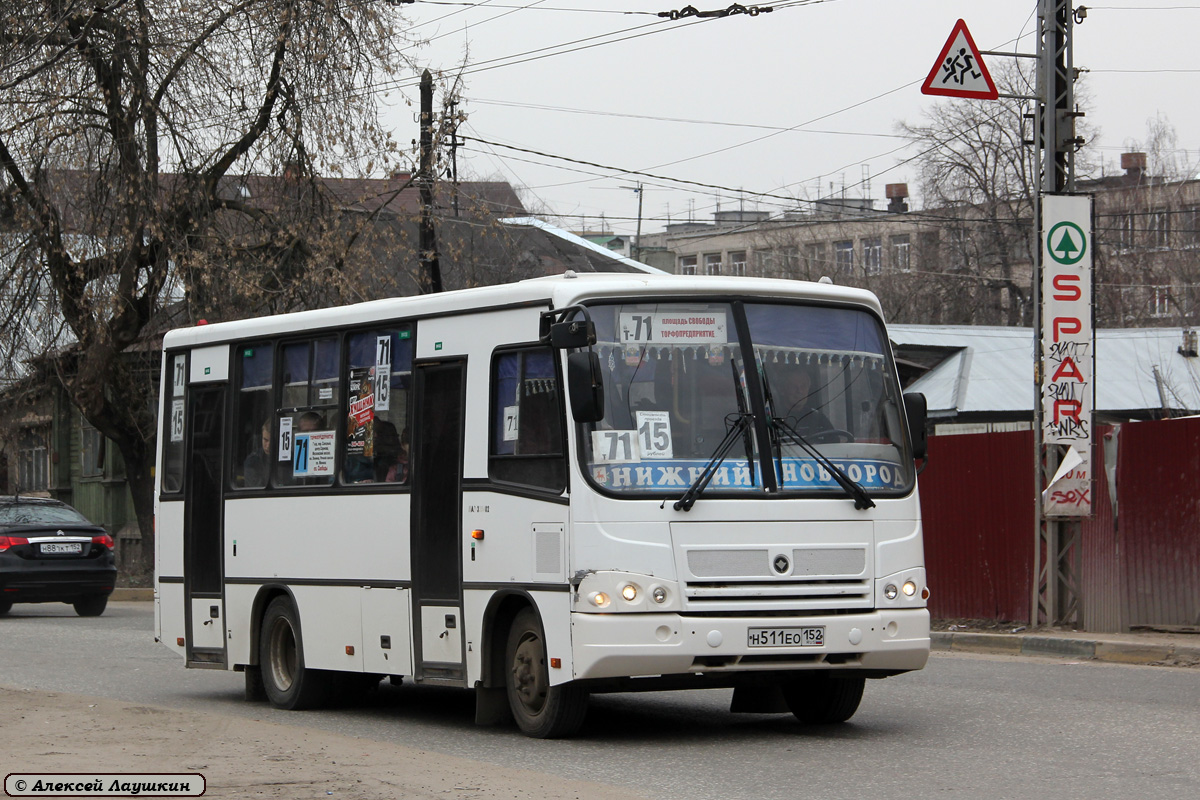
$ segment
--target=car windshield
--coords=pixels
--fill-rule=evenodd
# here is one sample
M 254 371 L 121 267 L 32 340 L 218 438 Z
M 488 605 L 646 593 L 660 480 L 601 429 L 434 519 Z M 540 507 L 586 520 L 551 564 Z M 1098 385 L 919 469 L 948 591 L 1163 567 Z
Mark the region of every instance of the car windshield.
M 663 303 L 591 306 L 605 388 L 605 418 L 585 426 L 581 444 L 588 477 L 601 489 L 621 493 L 678 496 L 698 479 L 728 434 L 732 439 L 707 488 L 707 493 L 763 492 L 772 487 L 783 492 L 846 495 L 846 488 L 802 444 L 809 444 L 873 496 L 906 493 L 913 484 L 912 462 L 903 430 L 898 386 L 882 327 L 872 314 L 855 308 L 776 303 Z M 742 424 L 755 410 L 756 394 L 769 424 Z M 738 339 L 738 329 L 750 331 L 749 349 Z M 753 354 L 754 366 L 747 370 L 746 352 Z M 774 474 L 762 475 L 764 461 Z
M 78 524 L 91 525 L 90 521 L 73 508 L 64 505 L 33 503 L 9 502 L 11 503 L 0 503 L 0 525 L 29 524 Z

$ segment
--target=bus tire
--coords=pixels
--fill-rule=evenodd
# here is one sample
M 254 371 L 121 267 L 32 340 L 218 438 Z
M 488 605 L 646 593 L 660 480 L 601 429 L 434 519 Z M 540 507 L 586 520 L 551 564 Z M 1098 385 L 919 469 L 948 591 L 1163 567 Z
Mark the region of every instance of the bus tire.
M 858 709 L 864 691 L 865 679 L 861 677 L 836 677 L 824 672 L 813 672 L 783 686 L 784 698 L 790 711 L 799 721 L 809 724 L 837 724 L 849 720 Z
M 573 735 L 582 726 L 588 706 L 588 692 L 573 684 L 550 686 L 543 628 L 536 613 L 532 608 L 524 608 L 515 618 L 509 632 L 505 654 L 506 689 L 510 708 L 517 725 L 525 735 L 535 738 L 557 738 Z
M 326 672 L 305 667 L 299 616 L 289 598 L 280 595 L 270 602 L 264 615 L 259 643 L 260 667 L 263 684 L 268 699 L 274 707 L 293 710 L 317 707 L 327 701 L 331 686 L 330 675 Z

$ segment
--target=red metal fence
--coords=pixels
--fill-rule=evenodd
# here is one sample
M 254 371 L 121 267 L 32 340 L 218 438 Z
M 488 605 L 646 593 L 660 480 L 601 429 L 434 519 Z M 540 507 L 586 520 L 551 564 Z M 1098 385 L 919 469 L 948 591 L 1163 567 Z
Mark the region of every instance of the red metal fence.
M 1200 418 L 1124 424 L 1115 432 L 1105 432 L 1096 452 L 1093 516 L 1084 523 L 1077 562 L 1084 628 L 1094 631 L 1119 631 L 1131 625 L 1200 625 Z M 920 480 L 931 611 L 934 617 L 1029 621 L 1034 535 L 1032 433 L 1022 432 L 930 437 L 930 463 Z M 1113 514 L 1104 458 L 1116 446 L 1117 514 Z
M 931 592 L 929 607 L 934 618 L 963 618 L 1026 621 L 1029 617 L 1034 531 L 1032 431 L 929 437 L 929 464 L 919 478 L 928 582 Z
M 1128 625 L 1200 625 L 1200 498 L 1200 418 L 1123 425 L 1119 434 L 1117 478 L 1118 504 L 1115 539 L 1120 565 L 1122 603 Z M 1098 592 L 1105 587 L 1091 587 Z

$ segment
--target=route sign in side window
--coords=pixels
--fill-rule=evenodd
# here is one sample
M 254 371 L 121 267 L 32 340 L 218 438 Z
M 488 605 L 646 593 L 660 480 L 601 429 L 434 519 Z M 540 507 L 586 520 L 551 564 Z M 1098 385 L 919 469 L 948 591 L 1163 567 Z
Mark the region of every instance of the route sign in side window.
M 498 481 L 542 488 L 561 493 L 566 487 L 566 463 L 563 442 L 563 408 L 554 351 L 540 347 L 499 353 L 494 357 L 492 367 L 492 413 L 490 439 L 489 477 Z

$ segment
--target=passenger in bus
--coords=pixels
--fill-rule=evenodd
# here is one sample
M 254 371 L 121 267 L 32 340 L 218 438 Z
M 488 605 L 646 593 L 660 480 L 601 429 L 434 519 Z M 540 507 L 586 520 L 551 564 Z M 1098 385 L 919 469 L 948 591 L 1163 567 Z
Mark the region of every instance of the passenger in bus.
M 788 366 L 777 371 L 774 375 L 767 374 L 771 381 L 775 415 L 785 419 L 797 432 L 806 437 L 833 429 L 833 424 L 819 406 L 816 384 L 815 370 L 805 365 Z
M 265 420 L 260 427 L 259 445 L 245 458 L 243 465 L 243 488 L 261 488 L 266 486 L 270 465 L 270 420 Z
M 298 432 L 308 432 L 324 430 L 324 419 L 320 413 L 313 411 L 307 411 L 298 419 Z
M 375 480 L 379 482 L 404 482 L 407 478 L 408 462 L 407 427 L 402 435 L 398 433 L 394 424 L 385 420 L 376 420 L 375 441 L 376 454 L 374 460 Z

